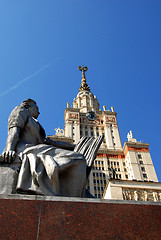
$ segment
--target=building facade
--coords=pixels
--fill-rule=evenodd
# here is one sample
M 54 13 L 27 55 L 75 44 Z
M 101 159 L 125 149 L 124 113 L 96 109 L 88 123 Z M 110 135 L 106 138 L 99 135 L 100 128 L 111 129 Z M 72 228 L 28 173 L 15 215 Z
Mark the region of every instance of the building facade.
M 149 182 L 149 181 L 158 182 L 156 174 L 149 151 L 149 144 L 139 142 L 133 138 L 132 131 L 127 135 L 128 140 L 122 147 L 118 124 L 117 121 L 117 114 L 112 106 L 110 110 L 106 110 L 106 106 L 103 106 L 103 110 L 100 109 L 98 100 L 91 91 L 87 83 L 85 73 L 89 68 L 80 65 L 79 69 L 82 73 L 81 85 L 78 93 L 71 107 L 68 102 L 64 113 L 65 125 L 64 134 L 66 138 L 72 139 L 73 143 L 77 143 L 82 136 L 95 137 L 102 135 L 104 135 L 104 140 L 99 150 L 90 175 L 87 186 L 92 195 L 97 198 L 101 198 L 108 194 L 104 194 L 105 190 L 107 191 L 107 184 L 111 180 L 123 180 Z

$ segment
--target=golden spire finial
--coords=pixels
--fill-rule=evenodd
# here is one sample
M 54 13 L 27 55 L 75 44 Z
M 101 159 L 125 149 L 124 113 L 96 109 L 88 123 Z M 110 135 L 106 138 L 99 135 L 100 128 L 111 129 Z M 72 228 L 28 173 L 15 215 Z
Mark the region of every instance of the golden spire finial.
M 85 71 L 89 70 L 88 69 L 88 68 L 86 65 L 85 68 L 83 64 L 82 66 L 79 66 L 78 68 L 81 72 L 82 70 L 82 80 L 81 85 L 79 89 L 79 91 L 85 90 L 90 91 L 90 88 L 86 82 Z

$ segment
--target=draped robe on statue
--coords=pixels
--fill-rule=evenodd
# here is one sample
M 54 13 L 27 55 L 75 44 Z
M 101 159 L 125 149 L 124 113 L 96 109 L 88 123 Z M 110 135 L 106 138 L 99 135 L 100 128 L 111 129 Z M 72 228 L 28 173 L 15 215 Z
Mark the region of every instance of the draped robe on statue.
M 45 131 L 38 122 L 38 121 L 31 116 L 27 108 L 20 105 L 15 108 L 12 112 L 9 118 L 8 124 L 8 128 L 16 127 L 20 128 L 20 134 L 18 143 L 16 148 L 17 158 L 21 159 L 20 171 L 18 176 L 17 187 L 17 192 L 22 193 L 38 194 L 56 196 L 66 196 L 83 197 L 86 183 L 86 161 L 83 155 L 79 153 L 72 151 L 66 150 L 49 145 L 44 143 L 45 137 Z

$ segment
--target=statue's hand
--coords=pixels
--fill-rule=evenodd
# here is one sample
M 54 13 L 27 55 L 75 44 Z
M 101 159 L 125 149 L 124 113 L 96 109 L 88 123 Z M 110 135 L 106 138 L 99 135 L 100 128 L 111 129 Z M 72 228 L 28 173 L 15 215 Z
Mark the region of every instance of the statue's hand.
M 14 161 L 15 160 L 16 152 L 12 150 L 6 150 L 8 151 L 4 151 L 1 156 L 0 161 L 6 163 L 10 163 Z

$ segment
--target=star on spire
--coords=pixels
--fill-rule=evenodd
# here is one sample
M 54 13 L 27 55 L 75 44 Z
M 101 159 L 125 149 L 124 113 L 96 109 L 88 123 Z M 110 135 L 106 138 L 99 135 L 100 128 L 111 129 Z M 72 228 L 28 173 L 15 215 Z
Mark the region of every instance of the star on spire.
M 86 81 L 85 72 L 86 70 L 87 72 L 88 68 L 86 65 L 85 68 L 83 64 L 82 66 L 79 66 L 78 68 L 81 72 L 82 70 L 82 76 L 81 85 L 79 89 L 79 91 L 85 90 L 90 91 L 90 87 L 88 85 Z

